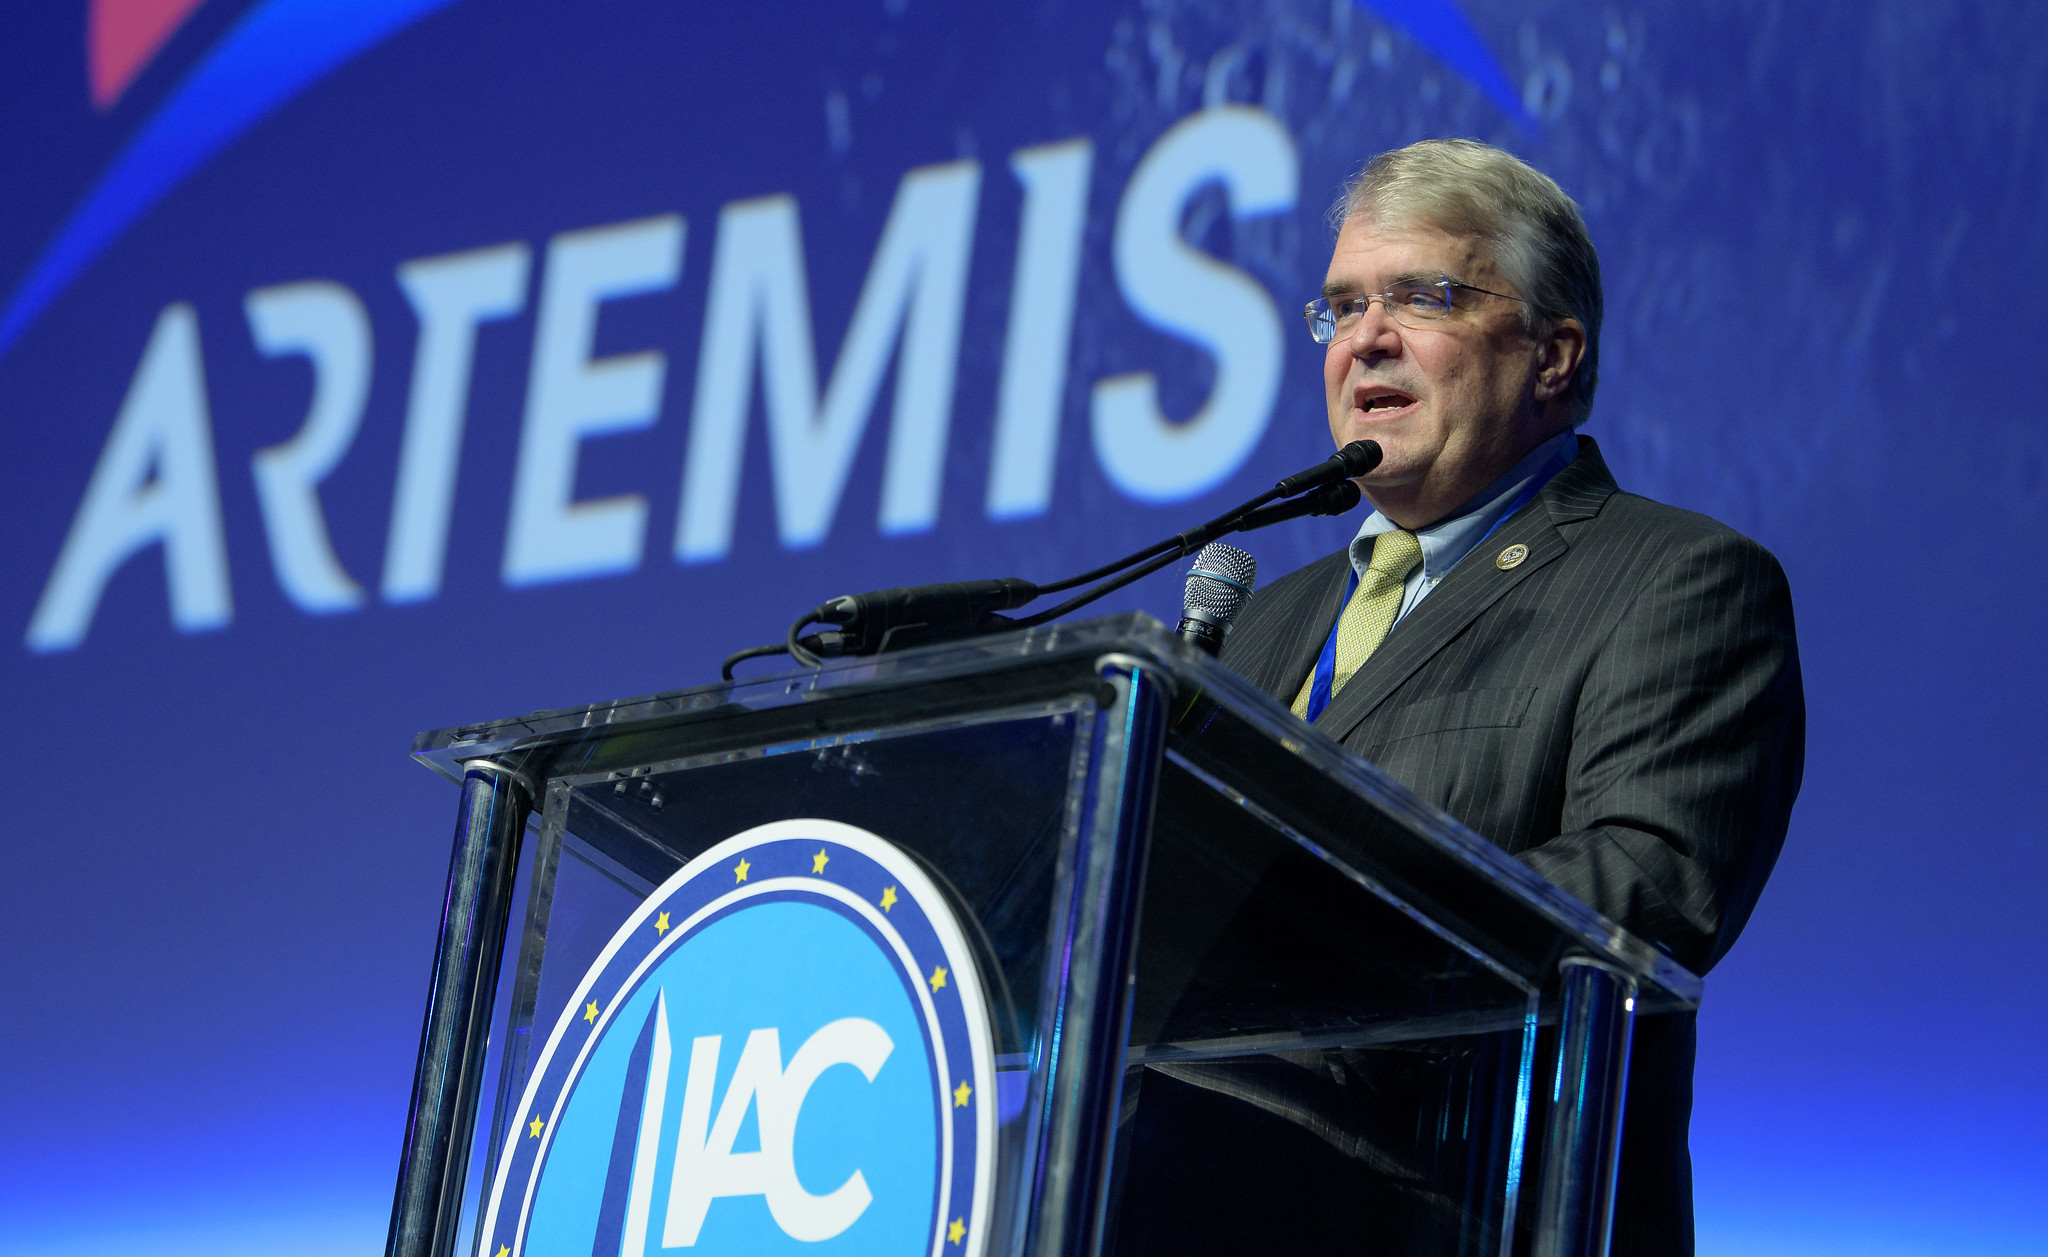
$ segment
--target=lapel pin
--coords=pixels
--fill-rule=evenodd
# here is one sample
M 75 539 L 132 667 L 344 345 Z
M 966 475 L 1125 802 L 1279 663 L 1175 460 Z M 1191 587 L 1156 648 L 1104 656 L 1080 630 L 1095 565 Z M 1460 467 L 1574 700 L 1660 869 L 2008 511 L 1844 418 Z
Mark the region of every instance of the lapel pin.
M 1507 547 L 1500 552 L 1495 561 L 1497 568 L 1504 571 L 1513 569 L 1522 563 L 1528 556 L 1529 550 L 1526 545 L 1518 543 Z

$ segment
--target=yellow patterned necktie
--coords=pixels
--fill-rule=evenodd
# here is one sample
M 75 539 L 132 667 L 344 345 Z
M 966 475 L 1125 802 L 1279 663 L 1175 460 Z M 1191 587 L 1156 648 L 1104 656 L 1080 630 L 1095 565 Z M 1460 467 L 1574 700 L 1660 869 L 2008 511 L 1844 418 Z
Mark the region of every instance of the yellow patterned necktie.
M 1423 558 L 1420 543 L 1414 534 L 1399 529 L 1377 535 L 1370 564 L 1338 621 L 1334 671 L 1330 693 L 1332 700 L 1384 640 L 1402 608 L 1405 578 Z M 1315 678 L 1313 668 L 1291 706 L 1296 715 L 1305 718 Z

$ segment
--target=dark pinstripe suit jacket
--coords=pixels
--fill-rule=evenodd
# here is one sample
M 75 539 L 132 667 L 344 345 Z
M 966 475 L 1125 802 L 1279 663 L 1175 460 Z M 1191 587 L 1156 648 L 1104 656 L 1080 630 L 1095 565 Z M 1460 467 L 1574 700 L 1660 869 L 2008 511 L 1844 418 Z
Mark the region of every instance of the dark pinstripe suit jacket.
M 1315 722 L 1317 726 L 1590 905 L 1699 972 L 1723 955 L 1747 919 L 1778 854 L 1803 769 L 1804 707 L 1789 588 L 1779 564 L 1759 545 L 1708 518 L 1619 491 L 1595 444 L 1581 436 L 1579 455 L 1410 612 Z M 1640 1022 L 1631 1076 L 1614 1252 L 1691 1252 L 1689 1125 L 1693 1018 L 1670 1016 Z M 1227 642 L 1222 658 L 1283 703 L 1291 701 L 1313 665 L 1346 593 L 1348 556 L 1339 551 L 1256 592 Z M 1518 542 L 1530 550 L 1524 562 L 1503 571 L 1494 557 Z

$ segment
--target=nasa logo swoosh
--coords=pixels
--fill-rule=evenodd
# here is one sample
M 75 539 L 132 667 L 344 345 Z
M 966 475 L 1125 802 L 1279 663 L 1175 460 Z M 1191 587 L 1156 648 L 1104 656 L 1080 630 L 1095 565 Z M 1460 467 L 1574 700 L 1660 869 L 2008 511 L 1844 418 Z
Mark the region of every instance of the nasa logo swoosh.
M 875 834 L 837 822 L 809 819 L 765 824 L 719 843 L 676 872 L 625 921 L 591 967 L 543 1047 L 509 1127 L 482 1219 L 480 1252 L 502 1257 L 563 1252 L 641 1255 L 684 1246 L 700 1253 L 911 1254 L 976 1257 L 987 1249 L 998 1111 L 988 1000 L 966 937 L 939 888 L 908 855 Z
M 344 5 L 325 0 L 257 0 L 180 81 L 102 173 L 0 309 L 1 355 L 102 253 L 210 159 L 326 75 L 455 0 L 354 0 Z M 92 66 L 96 92 L 115 93 L 121 69 Z M 100 57 L 99 14 L 94 14 L 92 57 Z M 147 42 L 138 30 L 130 38 Z

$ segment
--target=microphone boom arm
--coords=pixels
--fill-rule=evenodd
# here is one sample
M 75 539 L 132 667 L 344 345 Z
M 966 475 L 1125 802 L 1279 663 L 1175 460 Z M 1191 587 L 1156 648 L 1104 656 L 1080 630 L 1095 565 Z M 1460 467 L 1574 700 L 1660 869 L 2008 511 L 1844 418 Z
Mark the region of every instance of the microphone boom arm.
M 820 622 L 837 626 L 838 633 L 824 634 L 835 655 L 879 654 L 896 645 L 922 644 L 1046 624 L 1144 577 L 1220 537 L 1309 514 L 1338 515 L 1356 505 L 1361 493 L 1351 481 L 1372 471 L 1384 456 L 1373 441 L 1354 441 L 1315 466 L 1279 481 L 1273 488 L 1211 520 L 1116 561 L 1071 578 L 1043 585 L 1012 579 L 902 587 L 836 598 L 807 612 L 789 627 L 783 647 L 800 665 L 815 666 L 822 660 L 799 636 L 803 627 Z M 1019 607 L 1041 595 L 1068 590 L 1097 581 L 1101 583 L 1045 611 L 1014 620 L 995 613 Z M 1268 505 L 1281 498 L 1294 499 L 1276 506 Z
M 1370 473 L 1384 457 L 1376 441 L 1354 441 L 1320 464 L 1282 480 L 1272 488 L 1204 524 L 1080 575 L 1036 587 L 1041 594 L 1060 592 L 1093 582 L 1169 552 L 1175 557 L 1183 556 L 1222 536 L 1295 516 L 1276 516 L 1255 524 L 1239 524 L 1276 499 L 1293 497 Z M 1339 512 L 1314 510 L 1306 513 L 1322 514 Z

